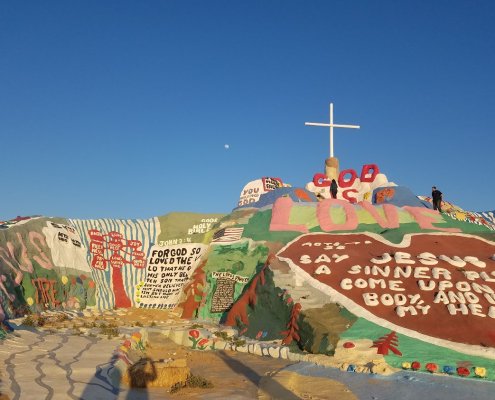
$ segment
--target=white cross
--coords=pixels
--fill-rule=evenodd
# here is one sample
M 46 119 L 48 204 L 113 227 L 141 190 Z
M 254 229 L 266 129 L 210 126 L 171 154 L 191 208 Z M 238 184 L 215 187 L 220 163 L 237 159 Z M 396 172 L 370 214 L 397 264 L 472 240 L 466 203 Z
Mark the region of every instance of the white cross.
M 317 123 L 310 123 L 306 122 L 305 125 L 321 126 L 325 126 L 330 127 L 330 157 L 334 157 L 333 148 L 333 128 L 347 128 L 360 129 L 360 126 L 348 125 L 341 125 L 333 124 L 333 103 L 331 103 L 330 106 L 330 122 L 329 124 Z

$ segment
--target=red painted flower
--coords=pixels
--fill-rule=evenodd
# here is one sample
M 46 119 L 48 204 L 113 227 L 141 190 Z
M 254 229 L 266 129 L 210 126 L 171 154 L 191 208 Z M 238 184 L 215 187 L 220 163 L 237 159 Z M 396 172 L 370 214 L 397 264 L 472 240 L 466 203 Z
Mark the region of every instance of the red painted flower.
M 239 334 L 241 335 L 245 333 L 248 329 L 249 328 L 243 328 L 245 329 L 241 330 Z
M 216 338 L 211 340 L 213 341 L 211 342 L 216 343 L 220 341 L 220 339 L 218 338 Z
M 89 288 L 94 288 L 95 286 L 95 282 L 93 281 L 89 281 L 88 284 Z
M 466 376 L 470 375 L 469 369 L 464 367 L 461 367 L 457 368 L 457 373 L 462 376 Z
M 199 339 L 199 331 L 195 330 L 190 330 L 192 331 L 189 331 L 190 336 L 191 336 L 197 339 L 198 337 Z
M 287 300 L 287 304 L 288 304 L 292 303 L 293 299 L 292 298 L 288 298 Z
M 419 370 L 421 368 L 421 364 L 418 362 L 416 361 L 411 364 L 411 368 L 414 370 Z
M 136 332 L 132 333 L 132 336 L 134 336 L 140 339 L 142 338 L 142 336 L 140 332 Z
M 433 373 L 433 372 L 437 372 L 438 370 L 438 365 L 434 363 L 427 363 L 425 367 L 427 370 Z
M 261 331 L 260 330 L 256 336 L 256 339 L 260 338 L 262 336 L 263 332 Z
M 209 340 L 205 338 L 203 339 L 198 342 L 198 346 L 203 346 L 208 343 Z
M 85 275 L 80 275 L 80 278 L 84 281 L 87 279 Z
M 347 342 L 344 344 L 344 348 L 348 349 L 350 348 L 354 348 L 355 346 L 355 344 L 351 342 Z
M 76 283 L 76 281 L 74 277 L 71 277 L 71 281 L 74 286 Z
M 127 348 L 130 348 L 131 346 L 130 340 L 129 342 L 128 340 L 124 342 L 123 346 Z

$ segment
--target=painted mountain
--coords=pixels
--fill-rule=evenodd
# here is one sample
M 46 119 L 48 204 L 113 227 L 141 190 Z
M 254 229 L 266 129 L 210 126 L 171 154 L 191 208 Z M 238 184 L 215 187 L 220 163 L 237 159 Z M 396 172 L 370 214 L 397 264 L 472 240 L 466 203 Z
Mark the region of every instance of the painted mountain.
M 291 352 L 333 358 L 349 369 L 363 360 L 386 363 L 392 370 L 427 364 L 447 373 L 465 368 L 473 379 L 483 376 L 495 381 L 495 346 L 495 212 L 469 212 L 443 201 L 441 213 L 432 209 L 430 197 L 415 196 L 407 187 L 389 182 L 376 165 L 364 165 L 360 175 L 352 169 L 343 171 L 338 177 L 339 191 L 335 199 L 330 196 L 328 177 L 319 173 L 303 188 L 295 188 L 277 178 L 267 177 L 248 183 L 241 192 L 236 208 L 229 214 L 174 213 L 146 220 L 73 220 L 62 218 L 34 216 L 0 222 L 0 317 L 3 335 L 9 330 L 8 319 L 46 310 L 72 311 L 129 307 L 175 310 L 184 318 L 207 321 L 235 328 L 239 335 L 262 342 L 285 344 Z

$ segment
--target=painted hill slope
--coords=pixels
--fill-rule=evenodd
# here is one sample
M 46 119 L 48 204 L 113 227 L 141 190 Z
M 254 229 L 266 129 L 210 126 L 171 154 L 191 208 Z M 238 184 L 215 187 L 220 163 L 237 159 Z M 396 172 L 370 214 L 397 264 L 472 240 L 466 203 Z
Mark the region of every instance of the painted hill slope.
M 240 335 L 266 343 L 284 343 L 293 353 L 329 355 L 345 369 L 371 369 L 370 364 L 399 368 L 432 364 L 440 371 L 476 377 L 483 372 L 492 380 L 495 376 L 495 234 L 491 213 L 471 213 L 446 203 L 442 214 L 431 209 L 428 198 L 417 197 L 407 188 L 390 182 L 373 165 L 364 167 L 359 179 L 354 171 L 344 171 L 339 178 L 340 192 L 335 200 L 330 197 L 326 179 L 319 174 L 304 188 L 294 188 L 275 178 L 266 178 L 249 183 L 243 190 L 237 207 L 228 215 L 214 214 L 174 213 L 146 220 L 73 220 L 39 217 L 3 223 L 0 232 L 0 294 L 4 329 L 8 330 L 8 318 L 45 310 L 80 310 L 86 308 L 136 307 L 175 310 L 185 318 L 195 318 L 234 327 Z M 206 343 L 215 343 L 205 336 Z

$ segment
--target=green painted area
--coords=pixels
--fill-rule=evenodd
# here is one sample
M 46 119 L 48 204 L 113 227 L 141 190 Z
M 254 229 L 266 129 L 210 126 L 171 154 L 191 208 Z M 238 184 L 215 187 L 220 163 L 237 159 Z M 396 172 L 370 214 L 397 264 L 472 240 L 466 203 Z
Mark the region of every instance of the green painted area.
M 191 243 L 203 243 L 206 232 L 213 230 L 226 215 L 227 214 L 205 214 L 182 212 L 174 212 L 157 218 L 160 224 L 161 232 L 157 240 L 158 243 L 173 239 L 190 240 Z
M 316 206 L 307 206 L 305 207 L 296 207 L 298 209 L 292 208 L 289 220 L 289 224 L 294 225 L 301 225 L 299 224 L 306 225 L 310 229 L 314 228 L 319 226 L 316 215 Z M 292 211 L 297 210 L 296 212 Z
M 22 304 L 28 304 L 31 312 L 39 312 L 47 308 L 73 309 L 74 310 L 78 309 L 82 310 L 88 306 L 93 306 L 96 304 L 95 293 L 95 286 L 91 276 L 84 275 L 79 271 L 69 269 L 74 273 L 65 275 L 61 275 L 54 270 L 47 270 L 41 267 L 35 260 L 31 260 L 33 264 L 34 270 L 32 274 L 23 271 L 24 277 L 22 283 L 19 287 L 22 294 L 15 297 Z M 41 287 L 46 289 L 45 295 L 49 298 L 48 302 L 44 303 Z M 43 282 L 38 283 L 39 279 L 56 282 L 51 285 Z M 52 303 L 53 297 L 58 305 Z
M 403 239 L 404 235 L 410 233 L 418 233 L 439 232 L 438 230 L 430 229 L 422 229 L 410 214 L 399 209 L 399 219 L 400 227 L 393 229 L 382 228 L 371 216 L 367 211 L 362 209 L 357 211 L 360 223 L 356 229 L 351 231 L 339 230 L 334 231 L 331 233 L 351 233 L 370 232 L 380 234 L 386 239 L 393 243 L 400 243 Z M 269 231 L 271 219 L 271 210 L 266 210 L 257 213 L 250 218 L 247 225 L 237 225 L 244 226 L 243 237 L 247 237 L 257 241 L 267 241 L 287 243 L 302 234 L 296 231 Z M 433 223 L 433 226 L 441 228 L 455 228 L 460 229 L 462 233 L 467 233 L 481 236 L 494 240 L 495 234 L 485 226 L 452 219 L 453 218 L 431 215 L 438 221 Z M 319 225 L 316 219 L 316 208 L 307 206 L 293 206 L 290 217 L 290 224 L 306 224 L 310 227 L 309 232 L 324 232 Z M 342 208 L 331 208 L 331 214 L 333 222 L 339 224 L 345 222 L 345 214 Z M 377 208 L 379 213 L 384 216 L 383 210 Z
M 257 296 L 256 306 L 246 306 L 247 315 L 249 319 L 249 325 L 246 326 L 237 319 L 237 325 L 240 331 L 247 328 L 243 335 L 253 339 L 257 339 L 261 341 L 276 340 L 282 339 L 287 335 L 280 335 L 280 333 L 287 330 L 287 326 L 293 303 L 288 303 L 290 296 L 282 294 L 282 290 L 275 286 L 273 279 L 273 273 L 268 267 L 265 271 L 265 283 L 263 286 L 259 280 L 255 292 Z
M 244 227 L 242 238 L 250 238 L 256 241 L 263 241 L 287 243 L 299 236 L 302 233 L 293 231 L 279 231 L 275 232 L 269 231 L 269 229 L 272 213 L 272 209 L 263 211 L 259 211 L 251 217 L 246 225 L 242 224 L 236 226 Z
M 401 334 L 397 333 L 398 341 L 398 350 L 402 353 L 401 357 L 389 351 L 389 355 L 384 355 L 386 362 L 392 366 L 398 368 L 402 368 L 402 363 L 405 362 L 411 363 L 417 360 L 421 365 L 420 371 L 428 373 L 424 366 L 428 363 L 433 363 L 437 364 L 439 368 L 439 372 L 442 372 L 444 366 L 451 366 L 457 368 L 459 362 L 464 364 L 461 366 L 466 366 L 466 362 L 471 363 L 472 367 L 481 367 L 486 368 L 487 372 L 486 379 L 495 381 L 495 360 L 481 357 L 471 356 L 439 346 L 435 345 Z M 341 338 L 349 341 L 361 339 L 370 339 L 375 341 L 384 335 L 389 334 L 391 330 L 380 326 L 363 318 L 359 318 L 350 329 L 341 335 Z M 471 375 L 466 378 L 477 379 L 472 373 L 473 369 L 470 367 Z
M 11 304 L 6 294 L 1 290 L 2 306 L 7 317 L 11 318 L 31 312 L 40 312 L 47 309 L 63 309 L 65 304 L 66 309 L 81 309 L 96 304 L 95 293 L 95 285 L 90 273 L 83 275 L 80 271 L 70 268 L 54 266 L 51 270 L 44 268 L 36 261 L 35 257 L 40 257 L 40 249 L 50 261 L 52 257 L 50 248 L 37 239 L 33 240 L 28 233 L 35 232 L 43 234 L 43 228 L 47 227 L 47 222 L 53 222 L 58 224 L 69 225 L 67 220 L 62 218 L 37 218 L 4 230 L 0 231 L 0 242 L 3 249 L 8 250 L 7 244 L 9 241 L 12 245 L 14 257 L 10 256 L 10 251 L 1 252 L 5 259 L 0 258 L 0 271 L 6 278 L 4 285 L 8 293 L 16 296 Z M 7 261 L 24 276 L 20 285 L 16 286 L 14 281 L 16 274 Z M 22 269 L 19 260 L 25 270 L 27 265 L 26 256 L 32 264 L 33 268 L 31 273 Z M 22 254 L 25 248 L 25 256 Z
M 340 335 L 348 329 L 358 318 L 337 304 L 331 303 L 318 308 L 313 308 L 307 309 L 301 312 L 301 317 L 298 323 L 300 327 L 299 333 L 301 338 L 300 343 L 301 347 L 308 352 L 317 354 L 334 355 L 337 344 L 340 339 Z M 299 324 L 300 320 L 306 324 Z
M 231 274 L 249 278 L 248 283 L 235 282 L 234 293 L 233 298 L 235 303 L 249 285 L 252 279 L 262 268 L 269 254 L 269 250 L 267 246 L 259 245 L 250 249 L 248 242 L 222 246 L 215 246 L 214 250 L 209 254 L 206 264 L 203 269 L 206 274 L 206 280 L 204 290 L 206 294 L 198 312 L 198 317 L 208 321 L 219 321 L 227 316 L 227 312 L 217 313 L 212 313 L 211 310 L 213 295 L 215 291 L 217 283 L 217 278 L 212 278 L 212 272 L 230 272 Z

